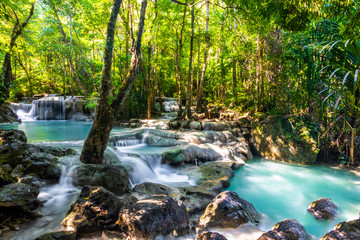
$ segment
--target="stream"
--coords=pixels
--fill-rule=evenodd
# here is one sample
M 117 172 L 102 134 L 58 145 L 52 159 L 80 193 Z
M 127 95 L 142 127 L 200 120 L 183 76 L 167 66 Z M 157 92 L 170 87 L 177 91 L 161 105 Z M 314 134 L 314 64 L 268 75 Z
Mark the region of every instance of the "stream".
M 314 238 L 318 239 L 335 226 L 339 221 L 352 220 L 358 218 L 360 207 L 360 178 L 350 172 L 322 166 L 298 166 L 270 161 L 262 159 L 255 159 L 235 172 L 235 176 L 231 181 L 231 185 L 228 189 L 237 192 L 239 196 L 251 202 L 258 211 L 264 215 L 259 228 L 263 231 L 268 231 L 277 222 L 289 218 L 293 218 L 299 221 Z M 81 189 L 73 186 L 71 178 L 72 171 L 79 163 L 79 157 L 83 143 L 93 123 L 87 122 L 65 121 L 32 121 L 15 124 L 0 125 L 2 129 L 12 128 L 22 130 L 26 133 L 29 143 L 48 145 L 59 147 L 71 147 L 77 151 L 77 155 L 58 159 L 63 169 L 59 184 L 44 187 L 40 189 L 39 199 L 45 202 L 41 212 L 43 217 L 22 227 L 15 235 L 4 239 L 26 240 L 35 238 L 46 232 L 56 231 L 62 229 L 60 224 L 71 204 L 75 201 Z M 115 157 L 128 169 L 132 186 L 142 182 L 149 181 L 171 186 L 177 186 L 196 185 L 196 180 L 181 174 L 179 170 L 161 163 L 161 155 L 167 148 L 150 146 L 139 140 L 123 140 L 117 142 L 115 147 L 107 149 L 107 153 Z M 339 208 L 339 214 L 333 221 L 317 221 L 306 211 L 308 204 L 321 197 L 329 197 Z M 255 239 L 263 233 L 249 223 L 236 230 L 219 230 L 229 239 Z M 116 127 L 111 131 L 112 136 L 130 129 Z M 143 137 L 146 137 L 146 131 Z

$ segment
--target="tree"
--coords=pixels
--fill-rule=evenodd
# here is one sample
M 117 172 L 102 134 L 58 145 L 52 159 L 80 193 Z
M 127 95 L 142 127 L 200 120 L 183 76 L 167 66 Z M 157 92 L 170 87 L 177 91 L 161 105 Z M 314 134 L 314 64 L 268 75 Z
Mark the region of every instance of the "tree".
M 112 87 L 111 71 L 115 29 L 116 21 L 120 6 L 122 0 L 115 0 L 108 25 L 106 43 L 104 54 L 104 64 L 102 74 L 100 93 L 93 125 L 85 142 L 81 155 L 80 160 L 85 163 L 94 163 L 99 164 L 104 163 L 104 152 L 106 148 L 111 130 L 115 123 L 116 119 L 128 96 L 136 79 L 139 70 L 141 42 L 144 26 L 145 16 L 147 4 L 147 0 L 142 1 L 139 24 L 135 45 L 132 48 L 132 57 L 129 70 L 121 88 L 117 92 L 116 96 L 111 103 L 110 94 Z
M 35 6 L 36 1 L 31 4 L 31 8 L 29 13 L 26 19 L 21 23 L 17 14 L 14 10 L 10 11 L 13 12 L 8 14 L 13 16 L 9 17 L 15 19 L 15 23 L 10 36 L 10 41 L 9 46 L 6 52 L 0 77 L 0 105 L 1 105 L 6 101 L 9 96 L 9 92 L 10 84 L 11 83 L 13 78 L 12 74 L 11 59 L 16 42 L 16 41 L 21 34 L 28 23 L 34 12 Z

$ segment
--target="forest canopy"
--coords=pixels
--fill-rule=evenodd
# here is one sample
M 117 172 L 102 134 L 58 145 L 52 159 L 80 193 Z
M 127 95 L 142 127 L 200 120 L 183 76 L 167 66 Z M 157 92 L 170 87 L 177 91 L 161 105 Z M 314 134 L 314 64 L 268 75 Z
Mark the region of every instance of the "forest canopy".
M 155 97 L 178 97 L 180 104 L 197 105 L 197 111 L 201 112 L 213 106 L 259 116 L 263 114 L 278 115 L 308 114 L 318 124 L 323 136 L 339 139 L 343 142 L 356 132 L 359 125 L 359 84 L 360 44 L 359 40 L 360 4 L 357 0 L 337 1 L 279 0 L 214 0 L 188 1 L 153 0 L 148 3 L 140 54 L 139 74 L 121 115 L 124 118 L 138 117 L 145 113 L 151 118 Z M 103 65 L 108 23 L 114 0 L 2 0 L 0 4 L 0 102 L 15 101 L 38 94 L 85 95 L 89 107 L 94 107 L 99 92 Z M 111 72 L 113 98 L 126 78 L 129 69 L 139 21 L 141 2 L 134 0 L 123 0 L 116 23 Z M 344 145 L 349 148 L 353 139 Z M 336 131 L 327 131 L 335 125 Z

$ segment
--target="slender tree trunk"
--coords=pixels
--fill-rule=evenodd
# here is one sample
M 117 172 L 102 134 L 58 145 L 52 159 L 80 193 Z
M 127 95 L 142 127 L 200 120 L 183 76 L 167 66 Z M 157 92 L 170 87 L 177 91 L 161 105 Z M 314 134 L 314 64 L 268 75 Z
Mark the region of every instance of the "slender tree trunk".
M 151 85 L 151 59 L 152 49 L 149 42 L 148 51 L 148 58 L 147 81 L 147 118 L 150 119 L 151 119 L 151 107 L 152 103 L 151 98 L 151 93 L 152 89 Z
M 233 73 L 232 71 L 233 77 L 233 86 L 232 90 L 233 94 L 233 105 L 234 107 L 236 103 L 237 93 L 236 88 L 237 88 L 236 67 L 236 59 L 237 58 L 233 57 Z
M 178 39 L 178 51 L 177 55 L 176 60 L 175 60 L 177 64 L 175 65 L 177 80 L 178 78 L 179 94 L 179 104 L 178 102 L 179 108 L 177 114 L 177 119 L 181 119 L 182 115 L 182 79 L 181 60 L 182 56 L 183 40 L 183 31 L 185 26 L 185 22 L 187 6 L 185 6 L 184 9 L 182 23 L 182 25 L 179 38 Z
M 132 57 L 129 71 L 122 86 L 117 93 L 112 103 L 110 105 L 110 93 L 112 86 L 111 73 L 112 59 L 112 55 L 114 44 L 114 38 L 116 21 L 120 6 L 122 0 L 115 0 L 108 26 L 106 44 L 104 55 L 104 64 L 102 74 L 102 78 L 99 99 L 96 110 L 94 122 L 89 134 L 84 144 L 80 160 L 85 163 L 95 163 L 99 164 L 104 163 L 104 152 L 106 148 L 112 127 L 115 123 L 116 119 L 124 104 L 129 94 L 136 79 L 139 70 L 141 42 L 144 25 L 147 2 L 147 0 L 143 0 L 142 2 L 139 25 L 136 43 L 132 50 Z
M 205 32 L 205 36 L 206 46 L 204 50 L 204 61 L 202 70 L 201 77 L 198 89 L 197 104 L 196 111 L 198 112 L 202 112 L 204 103 L 203 101 L 204 95 L 204 90 L 205 76 L 207 65 L 208 52 L 210 47 L 210 43 L 209 26 L 209 0 L 206 0 L 206 15 Z
M 191 32 L 190 45 L 189 68 L 188 73 L 187 92 L 186 103 L 185 110 L 183 118 L 188 120 L 192 119 L 191 106 L 191 100 L 192 90 L 191 85 L 192 85 L 193 65 L 193 50 L 194 30 L 194 23 L 195 15 L 194 10 L 195 8 L 194 1 L 191 6 Z

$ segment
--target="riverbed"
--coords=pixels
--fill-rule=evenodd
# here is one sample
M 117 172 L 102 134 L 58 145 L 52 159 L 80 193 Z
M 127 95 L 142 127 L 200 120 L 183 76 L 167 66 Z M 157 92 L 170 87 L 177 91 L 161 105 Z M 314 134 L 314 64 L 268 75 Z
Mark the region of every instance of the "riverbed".
M 318 239 L 335 226 L 340 221 L 357 219 L 360 211 L 360 178 L 350 172 L 323 166 L 299 166 L 271 161 L 258 158 L 235 171 L 235 176 L 231 181 L 231 185 L 228 189 L 237 192 L 239 196 L 251 202 L 259 212 L 263 214 L 262 222 L 258 227 L 263 231 L 268 231 L 276 222 L 289 218 L 293 218 L 299 221 L 314 238 Z M 60 121 L 32 121 L 14 124 L 1 125 L 0 128 L 12 128 L 21 130 L 25 132 L 29 143 L 49 145 L 57 147 L 71 147 L 77 151 L 77 155 L 60 159 L 63 169 L 63 173 L 59 184 L 42 188 L 39 197 L 44 203 L 42 214 L 47 218 L 42 218 L 21 229 L 12 239 L 32 239 L 46 232 L 61 229 L 60 223 L 70 205 L 76 198 L 80 190 L 72 185 L 71 177 L 72 169 L 80 163 L 78 159 L 84 141 L 91 127 L 92 122 Z M 195 185 L 196 181 L 190 177 L 182 174 L 176 169 L 161 163 L 161 154 L 167 148 L 150 146 L 142 141 L 130 141 L 119 142 L 116 147 L 107 149 L 107 153 L 114 156 L 127 167 L 130 172 L 130 181 L 133 186 L 144 181 L 149 181 L 172 186 Z M 339 206 L 339 214 L 334 220 L 328 221 L 315 220 L 306 210 L 309 204 L 321 197 L 331 198 L 333 202 Z M 255 239 L 262 233 L 253 226 L 246 225 L 237 230 L 244 239 Z M 237 233 L 233 231 L 221 231 L 229 239 L 237 239 Z M 111 133 L 113 135 L 126 131 L 130 131 L 130 129 L 115 127 Z

